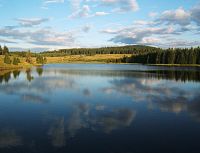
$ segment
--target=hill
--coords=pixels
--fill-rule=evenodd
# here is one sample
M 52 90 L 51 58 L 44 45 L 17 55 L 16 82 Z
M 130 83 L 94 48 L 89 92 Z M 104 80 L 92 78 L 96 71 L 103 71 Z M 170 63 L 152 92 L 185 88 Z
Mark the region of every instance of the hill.
M 160 50 L 160 48 L 153 47 L 140 45 L 132 45 L 130 46 L 125 46 L 115 47 L 111 47 L 93 48 L 79 48 L 67 49 L 63 49 L 51 51 L 42 52 L 41 54 L 47 56 L 55 57 L 69 55 L 88 55 L 105 54 L 143 54 L 148 52 L 154 52 Z

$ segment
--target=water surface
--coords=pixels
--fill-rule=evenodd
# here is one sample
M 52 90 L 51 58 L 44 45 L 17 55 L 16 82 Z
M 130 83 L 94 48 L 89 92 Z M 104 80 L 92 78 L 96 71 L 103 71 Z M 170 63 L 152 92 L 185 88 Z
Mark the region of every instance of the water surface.
M 55 65 L 57 64 L 25 70 L 8 72 L 0 76 L 0 152 L 5 153 L 101 153 L 157 153 L 161 152 L 172 153 L 185 152 L 196 153 L 200 153 L 200 72 L 199 68 L 161 67 L 137 65 L 89 64 L 77 64 Z

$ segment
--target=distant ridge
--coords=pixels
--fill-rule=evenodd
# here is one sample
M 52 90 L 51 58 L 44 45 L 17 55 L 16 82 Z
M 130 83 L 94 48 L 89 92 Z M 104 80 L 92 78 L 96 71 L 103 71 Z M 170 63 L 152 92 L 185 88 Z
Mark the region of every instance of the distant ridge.
M 160 48 L 152 47 L 153 46 L 137 45 L 128 45 L 126 46 L 109 47 L 93 48 L 79 48 L 65 49 L 61 49 L 52 51 L 48 51 L 42 52 L 41 53 L 48 56 L 55 56 L 72 55 L 87 55 L 104 54 L 137 54 L 158 51 L 156 50 L 160 50 Z

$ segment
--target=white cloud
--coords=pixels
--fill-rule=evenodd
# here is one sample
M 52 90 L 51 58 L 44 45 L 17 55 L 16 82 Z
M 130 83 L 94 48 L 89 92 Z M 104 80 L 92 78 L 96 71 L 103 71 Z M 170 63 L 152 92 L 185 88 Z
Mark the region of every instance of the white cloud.
M 149 17 L 153 18 L 157 16 L 159 14 L 156 12 L 150 12 L 149 15 Z
M 7 38 L 11 38 L 15 40 L 19 40 L 24 41 L 31 44 L 49 46 L 62 46 L 67 45 L 65 46 L 70 46 L 74 45 L 75 41 L 75 38 L 77 34 L 77 31 L 59 32 L 52 30 L 54 29 L 43 28 L 45 29 L 31 30 L 13 29 L 8 28 L 4 27 L 5 28 L 0 28 L 0 36 Z
M 172 39 L 169 39 L 169 41 L 161 44 L 162 46 L 167 48 L 170 47 L 177 48 L 178 47 L 182 48 L 194 46 L 199 46 L 200 42 L 200 41 L 195 41 L 197 40 L 191 41 L 193 40 L 188 40 L 178 39 L 178 40 L 174 38 L 170 38 Z
M 147 38 L 143 38 L 141 43 L 153 45 L 151 44 L 157 44 L 161 42 L 161 39 L 157 38 L 149 37 L 145 37 Z
M 80 7 L 81 0 L 70 0 L 70 1 L 73 11 L 76 11 L 81 8 Z
M 191 16 L 192 20 L 198 24 L 200 27 L 200 4 L 197 5 L 191 9 Z
M 16 19 L 19 23 L 21 26 L 27 27 L 31 27 L 36 25 L 40 25 L 40 24 L 49 20 L 50 19 L 44 18 L 20 18 Z
M 157 20 L 159 23 L 174 24 L 183 25 L 183 26 L 191 24 L 190 23 L 190 19 L 191 15 L 189 11 L 186 11 L 181 7 L 175 10 L 170 10 L 164 11 L 161 15 Z
M 116 12 L 122 12 L 133 11 L 137 11 L 139 8 L 139 6 L 136 0 L 101 0 L 104 5 L 108 5 L 116 7 L 114 10 Z
M 106 29 L 102 31 L 102 32 L 110 34 L 114 34 L 114 37 L 109 40 L 112 41 L 116 43 L 133 44 L 153 44 L 154 42 L 158 42 L 159 40 L 156 36 L 169 35 L 178 34 L 172 27 L 164 28 L 166 27 L 160 28 L 162 27 L 156 28 L 158 27 L 142 27 L 144 28 L 138 27 L 126 27 L 116 30 Z
M 90 9 L 91 8 L 87 5 L 83 5 L 82 8 L 81 8 L 75 12 L 70 15 L 69 18 L 78 18 L 85 17 L 89 17 Z
M 121 43 L 122 44 L 137 44 L 154 45 L 164 47 L 168 47 L 173 46 L 178 47 L 185 46 L 183 47 L 193 46 L 197 46 L 199 43 L 199 41 L 194 39 L 189 41 L 182 39 L 184 40 L 176 40 L 177 36 L 181 36 L 185 34 L 187 32 L 195 32 L 196 30 L 196 34 L 200 29 L 200 28 L 197 27 L 200 25 L 200 5 L 196 5 L 196 6 L 192 8 L 193 9 L 187 11 L 180 7 L 175 10 L 167 10 L 163 12 L 159 15 L 158 13 L 154 12 L 150 12 L 149 15 L 153 18 L 157 17 L 157 18 L 150 21 L 142 20 L 137 20 L 133 22 L 133 26 L 128 26 L 117 28 L 108 28 L 101 31 L 101 32 L 109 34 L 114 36 L 109 40 L 117 44 Z M 114 0 L 110 0 L 110 3 L 114 3 L 116 1 Z
M 0 37 L 0 43 L 5 43 L 3 44 L 8 43 L 15 43 L 17 42 L 5 39 L 1 39 Z
M 76 18 L 87 17 L 104 16 L 113 13 L 119 12 L 136 11 L 139 9 L 139 6 L 136 0 L 99 0 L 101 1 L 93 0 L 70 0 L 71 5 L 72 9 L 72 14 L 68 17 L 71 18 Z M 94 12 L 91 8 L 98 7 L 102 7 L 102 5 L 105 7 L 111 7 L 111 11 L 108 12 L 103 10 Z
M 86 25 L 82 28 L 83 32 L 87 32 L 86 33 L 90 31 L 92 27 L 92 25 L 88 24 Z
M 45 0 L 44 2 L 45 4 L 56 3 L 64 3 L 64 0 Z
M 61 3 L 61 4 L 65 2 L 65 0 L 44 0 L 42 5 L 41 8 L 42 9 L 48 9 L 48 5 L 51 4 Z
M 110 14 L 106 12 L 97 12 L 93 15 L 96 16 L 104 16 Z
M 157 23 L 153 21 L 139 20 L 137 20 L 133 22 L 135 24 L 133 25 L 140 26 L 146 26 L 144 25 L 149 26 L 153 26 Z

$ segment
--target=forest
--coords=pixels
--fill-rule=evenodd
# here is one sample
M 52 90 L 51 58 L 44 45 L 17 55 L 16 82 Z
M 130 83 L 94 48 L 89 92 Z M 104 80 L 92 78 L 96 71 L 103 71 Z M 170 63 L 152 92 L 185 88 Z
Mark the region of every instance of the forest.
M 122 62 L 127 63 L 133 63 L 152 64 L 200 64 L 200 47 L 196 47 L 198 48 L 183 48 L 185 49 L 177 48 L 173 48 L 156 50 L 152 52 L 142 53 L 134 55 L 133 55 L 130 57 L 124 57 L 122 61 Z
M 61 49 L 57 51 L 49 51 L 43 52 L 40 54 L 47 56 L 55 57 L 67 55 L 87 55 L 91 56 L 97 54 L 141 54 L 153 52 L 162 50 L 159 48 L 154 47 L 139 45 L 131 45 L 133 46 L 129 46 L 111 47 L 93 48 L 83 48 L 65 49 Z

